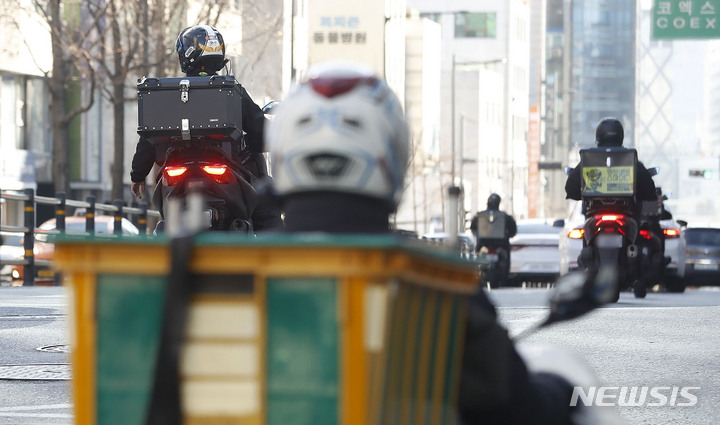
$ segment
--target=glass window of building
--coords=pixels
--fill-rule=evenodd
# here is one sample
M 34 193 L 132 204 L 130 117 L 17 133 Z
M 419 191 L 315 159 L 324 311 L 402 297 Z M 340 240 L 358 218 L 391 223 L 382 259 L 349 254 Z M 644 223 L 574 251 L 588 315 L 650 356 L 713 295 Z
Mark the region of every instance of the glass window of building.
M 48 92 L 44 81 L 40 78 L 28 78 L 26 88 L 26 94 L 27 144 L 26 148 L 31 151 L 51 154 L 52 152 L 50 120 L 48 106 L 50 102 Z
M 429 19 L 437 23 L 440 23 L 441 17 L 441 13 L 434 13 L 429 12 L 425 13 L 420 13 L 420 17 L 423 18 Z
M 24 124 L 22 117 L 23 101 L 22 94 L 22 79 L 13 75 L 5 75 L 1 76 L 0 93 L 0 146 L 4 149 L 19 149 L 23 148 L 22 141 L 22 131 Z
M 495 38 L 497 24 L 495 12 L 463 12 L 455 14 L 455 38 Z

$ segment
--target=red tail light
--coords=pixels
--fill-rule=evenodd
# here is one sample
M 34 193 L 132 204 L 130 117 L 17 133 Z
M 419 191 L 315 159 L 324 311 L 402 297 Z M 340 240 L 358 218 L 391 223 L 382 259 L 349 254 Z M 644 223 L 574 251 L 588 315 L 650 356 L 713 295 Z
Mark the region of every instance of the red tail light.
M 625 216 L 623 215 L 597 215 L 599 216 L 595 216 L 595 220 L 601 222 L 614 222 L 620 224 L 618 225 L 623 225 L 626 223 L 624 222 Z
M 640 236 L 648 240 L 652 238 L 652 234 L 650 231 L 646 230 L 640 230 L 639 233 Z
M 166 181 L 166 185 L 170 186 L 174 186 L 179 182 L 181 178 L 187 171 L 187 167 L 181 166 L 167 166 L 164 170 L 164 176 Z
M 579 228 L 571 230 L 568 234 L 568 237 L 572 239 L 582 239 L 584 234 L 584 229 Z
M 680 236 L 680 231 L 677 229 L 663 229 L 663 233 L 666 239 L 672 239 L 679 238 Z
M 206 173 L 214 180 L 218 183 L 223 184 L 229 183 L 232 173 L 228 172 L 228 168 L 227 165 L 221 164 L 219 165 L 209 165 L 201 167 L 205 173 Z

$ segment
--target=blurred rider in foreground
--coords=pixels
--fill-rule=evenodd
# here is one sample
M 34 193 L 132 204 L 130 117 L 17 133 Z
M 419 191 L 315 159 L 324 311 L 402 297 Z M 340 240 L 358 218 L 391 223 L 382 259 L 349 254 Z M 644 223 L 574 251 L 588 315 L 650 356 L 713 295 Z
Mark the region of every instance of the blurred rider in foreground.
M 383 234 L 391 231 L 389 216 L 397 207 L 401 197 L 409 155 L 408 129 L 399 101 L 384 81 L 362 65 L 347 63 L 326 63 L 309 70 L 307 76 L 277 108 L 277 114 L 266 131 L 266 142 L 273 159 L 275 190 L 284 211 L 286 230 L 293 232 L 363 233 Z M 570 424 L 572 385 L 557 375 L 530 373 L 516 351 L 506 330 L 498 324 L 495 309 L 480 287 L 472 298 L 469 310 L 458 405 L 462 424 Z

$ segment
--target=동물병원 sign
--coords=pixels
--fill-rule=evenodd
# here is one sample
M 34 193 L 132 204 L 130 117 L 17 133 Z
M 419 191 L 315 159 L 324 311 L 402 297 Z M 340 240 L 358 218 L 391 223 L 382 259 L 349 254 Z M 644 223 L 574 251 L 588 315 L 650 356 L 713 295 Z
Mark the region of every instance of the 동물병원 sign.
M 654 0 L 652 14 L 652 39 L 703 39 L 720 38 L 720 23 L 717 18 L 720 13 L 720 0 Z

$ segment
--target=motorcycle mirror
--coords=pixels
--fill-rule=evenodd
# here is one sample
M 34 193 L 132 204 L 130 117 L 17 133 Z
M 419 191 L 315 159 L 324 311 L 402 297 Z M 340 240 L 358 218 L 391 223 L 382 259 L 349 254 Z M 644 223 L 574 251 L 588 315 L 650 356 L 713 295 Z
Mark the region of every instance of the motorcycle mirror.
M 262 109 L 263 113 L 266 115 L 274 115 L 276 112 L 275 107 L 280 103 L 277 101 L 271 101 L 265 105 Z
M 573 169 L 573 168 L 568 166 L 565 166 L 563 169 L 564 172 L 567 176 Z
M 541 326 L 546 326 L 550 324 L 577 318 L 612 300 L 616 290 L 617 282 L 617 270 L 613 267 L 603 267 L 597 273 L 581 272 L 572 272 L 560 277 L 557 281 L 550 298 L 550 314 Z

